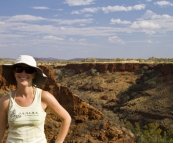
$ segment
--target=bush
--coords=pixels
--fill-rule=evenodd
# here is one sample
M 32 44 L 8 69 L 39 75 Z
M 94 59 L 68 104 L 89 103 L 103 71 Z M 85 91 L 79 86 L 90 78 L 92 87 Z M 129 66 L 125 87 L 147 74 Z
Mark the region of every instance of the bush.
M 136 139 L 136 143 L 173 143 L 173 131 L 162 131 L 162 129 L 160 128 L 158 123 L 150 123 L 147 125 L 143 126 L 143 127 L 138 124 L 140 123 L 135 123 L 133 126 L 130 122 L 126 122 L 125 127 L 130 130 L 131 130 L 133 134 L 134 134 Z
M 91 69 L 90 72 L 90 74 L 94 76 L 95 75 L 96 75 L 97 70 L 95 69 Z
M 98 72 L 96 72 L 95 75 L 98 76 L 101 74 Z
M 148 66 L 144 66 L 143 65 L 142 70 L 147 71 L 148 70 Z
M 61 70 L 57 69 L 55 71 L 55 75 L 58 76 L 62 76 L 62 74 Z
M 116 76 L 118 75 L 113 75 L 113 77 L 112 77 L 114 82 L 116 82 L 118 77 Z
M 149 87 L 154 88 L 152 87 L 156 87 L 157 83 L 154 81 L 150 81 L 147 83 Z

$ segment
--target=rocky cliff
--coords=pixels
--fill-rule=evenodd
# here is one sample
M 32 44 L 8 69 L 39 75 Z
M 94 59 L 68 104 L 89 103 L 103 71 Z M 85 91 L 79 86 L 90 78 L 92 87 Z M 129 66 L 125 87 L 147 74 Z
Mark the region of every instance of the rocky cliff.
M 77 73 L 81 73 L 85 71 L 87 71 L 91 69 L 95 69 L 99 72 L 102 73 L 106 73 L 108 71 L 112 73 L 113 72 L 121 71 L 122 73 L 123 71 L 134 72 L 139 70 L 143 67 L 146 66 L 150 69 L 154 68 L 159 70 L 161 71 L 163 75 L 169 75 L 173 73 L 173 64 L 161 64 L 153 65 L 155 64 L 138 63 L 86 63 L 82 64 L 68 64 L 64 67 L 67 69 L 72 69 Z
M 97 89 L 101 89 L 98 94 L 94 94 L 95 98 L 101 95 L 101 100 L 98 101 L 107 100 L 101 106 L 106 109 L 114 112 L 119 118 L 125 122 L 129 121 L 132 123 L 138 122 L 142 126 L 146 125 L 150 123 L 158 123 L 160 128 L 163 130 L 173 130 L 172 122 L 173 122 L 172 106 L 173 98 L 172 94 L 173 88 L 173 64 L 171 63 L 152 64 L 142 63 L 87 63 L 83 64 L 69 64 L 63 68 L 68 69 L 75 71 L 83 81 L 78 89 L 83 90 L 90 91 L 91 97 L 94 92 L 99 91 Z M 89 71 L 92 69 L 94 69 L 101 74 L 94 77 L 89 75 Z M 88 80 L 84 80 L 84 75 L 89 77 Z M 89 99 L 88 101 L 91 105 L 93 101 Z M 68 82 L 62 81 L 63 84 Z M 98 103 L 99 103 L 95 101 L 93 104 Z M 114 80 L 116 76 L 116 81 Z

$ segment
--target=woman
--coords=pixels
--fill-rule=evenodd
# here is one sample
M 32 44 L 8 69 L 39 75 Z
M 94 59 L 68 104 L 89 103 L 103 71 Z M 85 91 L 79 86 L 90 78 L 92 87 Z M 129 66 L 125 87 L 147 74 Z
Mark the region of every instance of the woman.
M 4 140 L 3 139 L 4 133 L 8 123 L 9 127 L 8 130 L 8 134 L 6 143 L 47 143 L 46 138 L 44 132 L 44 124 L 46 115 L 45 108 L 51 108 L 52 112 L 60 118 L 62 122 L 61 127 L 56 139 L 55 143 L 63 143 L 64 140 L 68 132 L 69 127 L 71 122 L 71 118 L 67 111 L 60 105 L 53 95 L 48 92 L 36 87 L 41 85 L 45 80 L 46 76 L 38 66 L 37 68 L 35 59 L 31 56 L 26 55 L 22 55 L 12 64 L 8 64 L 2 65 L 3 75 L 6 80 L 11 84 L 16 85 L 17 88 L 13 91 L 10 91 L 8 95 L 3 96 L 0 100 L 0 141 Z

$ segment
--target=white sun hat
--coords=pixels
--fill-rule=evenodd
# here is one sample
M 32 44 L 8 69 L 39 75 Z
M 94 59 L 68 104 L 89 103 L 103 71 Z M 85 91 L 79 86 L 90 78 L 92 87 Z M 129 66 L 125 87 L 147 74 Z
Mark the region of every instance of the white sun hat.
M 38 86 L 39 86 L 44 83 L 44 80 L 45 82 L 47 76 L 43 73 L 42 69 L 41 69 L 38 67 L 37 67 L 35 59 L 31 56 L 27 55 L 20 55 L 13 64 L 3 64 L 2 67 L 2 74 L 4 78 L 5 78 L 7 82 L 13 85 L 16 85 L 16 79 L 15 79 L 13 71 L 14 71 L 14 66 L 18 64 L 25 64 L 31 67 L 35 68 L 36 72 L 36 76 L 33 80 L 33 85 Z

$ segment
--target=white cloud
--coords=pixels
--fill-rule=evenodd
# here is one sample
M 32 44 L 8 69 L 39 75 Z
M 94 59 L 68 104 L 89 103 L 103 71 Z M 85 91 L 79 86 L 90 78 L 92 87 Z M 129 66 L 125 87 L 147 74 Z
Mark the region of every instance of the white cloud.
M 122 21 L 119 19 L 113 19 L 113 18 L 110 20 L 111 24 L 131 24 L 131 22 L 129 21 Z
M 67 28 L 63 27 L 60 27 L 60 30 L 65 30 Z
M 151 2 L 153 0 L 146 0 L 147 2 Z
M 84 17 L 92 17 L 92 15 L 90 14 L 85 14 Z
M 44 36 L 43 39 L 54 40 L 63 41 L 65 39 L 54 36 L 50 35 L 48 36 Z
M 72 10 L 71 14 L 76 14 L 89 13 L 95 13 L 100 9 L 98 8 L 84 8 L 84 9 L 73 11 Z
M 66 3 L 70 6 L 74 6 L 87 5 L 93 4 L 95 0 L 65 0 L 65 4 Z
M 145 19 L 154 19 L 152 20 L 157 19 L 162 19 L 163 22 L 163 19 L 168 19 L 172 18 L 172 17 L 166 14 L 162 15 L 158 15 L 151 11 L 152 10 L 147 10 L 145 14 L 140 18 Z
M 156 29 L 161 28 L 159 24 L 157 23 L 152 22 L 148 21 L 136 21 L 129 27 L 134 28 L 138 28 L 151 29 Z
M 79 39 L 80 43 L 81 42 L 87 41 L 84 39 Z
M 71 14 L 79 14 L 83 13 L 79 10 L 74 10 L 76 11 L 72 11 Z
M 152 44 L 153 43 L 152 40 L 148 40 L 147 43 Z
M 5 44 L 0 44 L 0 47 L 7 47 L 9 45 Z
M 71 42 L 77 41 L 73 38 L 70 38 L 69 41 L 73 41 Z
M 87 25 L 83 23 L 81 24 L 79 25 L 81 26 L 85 26 Z
M 13 16 L 8 19 L 8 21 L 34 21 L 47 20 L 45 18 L 37 16 L 27 15 L 15 15 L 17 16 Z
M 173 6 L 173 3 L 171 3 L 167 1 L 160 1 L 153 3 L 160 6 L 162 7 L 165 6 Z
M 149 35 L 152 35 L 156 33 L 155 31 L 151 30 L 143 30 L 143 32 Z
M 125 42 L 123 40 L 116 36 L 110 36 L 112 37 L 108 37 L 108 41 L 111 43 L 116 43 L 125 44 Z
M 122 6 L 113 6 L 103 7 L 99 8 L 101 7 L 86 8 L 79 10 L 72 11 L 71 14 L 75 14 L 90 13 L 95 13 L 99 11 L 100 10 L 101 10 L 105 13 L 113 12 L 118 11 L 129 11 L 140 10 L 145 9 L 146 5 L 145 7 L 145 4 L 140 4 L 138 5 L 130 6 L 126 7 Z
M 128 6 L 129 7 L 121 6 L 113 6 L 103 7 L 101 8 L 104 13 L 106 13 L 118 11 L 129 11 L 140 10 L 145 9 L 146 5 L 144 4 L 138 4 L 140 5 Z
M 62 11 L 64 10 L 60 8 L 58 9 L 53 9 L 57 11 Z
M 43 6 L 39 6 L 37 7 L 31 7 L 34 9 L 42 10 L 46 10 L 50 8 Z
M 59 24 L 63 24 L 67 25 L 78 24 L 76 23 L 83 24 L 92 23 L 93 21 L 93 19 L 74 19 L 72 20 L 54 20 Z
M 5 23 L 6 22 L 0 21 L 0 25 L 4 25 Z
M 150 30 L 146 32 L 144 33 L 150 34 L 154 34 L 158 32 L 164 34 L 168 32 L 173 32 L 173 16 L 168 15 L 168 14 L 159 15 L 155 13 L 150 10 L 147 10 L 145 14 L 141 16 L 142 17 L 138 19 L 138 22 L 134 22 L 132 26 L 130 27 L 133 28 L 141 28 L 146 30 Z M 152 32 L 151 30 L 152 28 Z
M 136 5 L 129 9 L 132 10 L 130 9 L 135 10 L 140 10 L 145 9 L 146 5 L 144 4 L 140 4 Z M 127 6 L 127 8 L 128 8 L 128 7 Z
M 138 4 L 140 5 L 128 6 L 129 7 L 121 6 L 111 6 L 103 7 L 99 8 L 101 7 L 86 8 L 79 10 L 72 11 L 71 14 L 75 14 L 90 13 L 95 13 L 99 11 L 100 10 L 101 10 L 105 13 L 113 12 L 118 11 L 129 11 L 140 10 L 145 9 L 146 5 L 144 4 Z
M 17 22 L 21 21 L 21 22 L 25 21 L 28 22 L 35 21 L 33 22 L 37 21 L 41 21 L 44 20 L 48 22 L 55 22 L 61 25 L 69 25 L 78 24 L 85 25 L 89 23 L 92 23 L 93 21 L 94 20 L 90 18 L 86 19 L 74 19 L 70 20 L 66 19 L 68 20 L 64 19 L 48 19 L 41 17 L 29 15 L 15 15 L 17 16 L 8 17 L 4 18 L 0 23 L 1 25 L 8 21 L 9 22 L 10 20 L 10 22 L 14 21 L 12 22 Z

